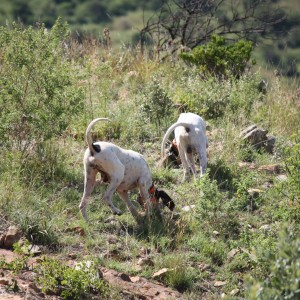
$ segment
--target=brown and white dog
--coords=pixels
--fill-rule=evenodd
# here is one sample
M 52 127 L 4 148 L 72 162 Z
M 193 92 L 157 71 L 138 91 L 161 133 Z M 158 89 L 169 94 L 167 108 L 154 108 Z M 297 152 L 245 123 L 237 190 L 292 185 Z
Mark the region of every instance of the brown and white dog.
M 145 206 L 146 212 L 149 216 L 153 202 L 158 202 L 161 197 L 164 204 L 172 211 L 175 206 L 173 201 L 164 191 L 156 189 L 153 184 L 150 170 L 143 156 L 135 151 L 123 149 L 112 143 L 103 141 L 93 143 L 92 137 L 90 132 L 94 124 L 99 121 L 110 121 L 106 118 L 96 118 L 88 126 L 86 130 L 86 139 L 88 148 L 85 152 L 84 159 L 84 192 L 79 207 L 85 220 L 87 220 L 87 207 L 89 198 L 95 186 L 97 173 L 101 174 L 102 182 L 109 185 L 102 199 L 110 206 L 113 213 L 120 215 L 123 213 L 112 203 L 112 197 L 115 191 L 119 194 L 120 198 L 125 202 L 136 221 L 138 222 L 142 219 L 135 207 L 129 198 L 128 191 L 138 188 L 140 196 L 140 201 Z
M 173 142 L 172 147 L 174 143 L 177 147 L 179 154 L 184 170 L 184 174 L 183 181 L 189 176 L 189 171 L 191 170 L 195 178 L 196 176 L 196 172 L 193 155 L 194 153 L 198 156 L 200 164 L 200 176 L 204 175 L 207 165 L 207 155 L 206 150 L 208 146 L 208 141 L 206 135 L 206 124 L 204 120 L 199 116 L 193 113 L 181 113 L 176 123 L 172 124 L 168 129 L 163 138 L 161 149 L 161 156 L 163 157 L 165 154 L 165 145 L 170 135 L 174 130 L 175 139 L 175 143 Z

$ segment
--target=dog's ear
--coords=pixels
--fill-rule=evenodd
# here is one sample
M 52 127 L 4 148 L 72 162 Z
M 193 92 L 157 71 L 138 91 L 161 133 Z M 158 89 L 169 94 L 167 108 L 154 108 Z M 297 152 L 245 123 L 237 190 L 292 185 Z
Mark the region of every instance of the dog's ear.
M 160 199 L 161 198 L 164 205 L 166 206 L 172 211 L 174 210 L 175 206 L 174 202 L 167 193 L 162 190 L 157 190 L 157 199 Z

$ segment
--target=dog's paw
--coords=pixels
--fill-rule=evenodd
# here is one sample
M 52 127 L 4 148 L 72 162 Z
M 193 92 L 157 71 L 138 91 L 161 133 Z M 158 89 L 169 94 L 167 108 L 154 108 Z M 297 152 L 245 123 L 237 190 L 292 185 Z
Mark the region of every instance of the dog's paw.
M 115 209 L 114 211 L 113 209 L 113 214 L 118 215 L 119 216 L 123 214 L 122 211 L 118 210 L 120 209 Z

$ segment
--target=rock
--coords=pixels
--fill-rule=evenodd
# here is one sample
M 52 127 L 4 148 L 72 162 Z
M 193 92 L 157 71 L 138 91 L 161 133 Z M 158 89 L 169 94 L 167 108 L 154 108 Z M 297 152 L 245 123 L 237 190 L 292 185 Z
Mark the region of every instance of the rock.
M 154 264 L 153 260 L 152 260 L 149 258 L 140 258 L 137 263 L 138 265 L 143 266 L 154 266 Z
M 240 252 L 240 250 L 236 248 L 232 249 L 232 250 L 228 252 L 227 256 L 227 260 L 230 261 L 232 260 L 234 256 Z
M 42 252 L 39 246 L 37 245 L 29 245 L 28 247 L 28 251 L 30 254 L 37 255 L 41 254 Z
M 258 171 L 262 171 L 268 174 L 279 174 L 281 171 L 281 166 L 278 164 L 274 164 L 270 165 L 263 165 L 258 168 Z
M 14 226 L 10 226 L 8 229 L 7 234 L 6 232 L 5 237 L 3 243 L 4 247 L 11 248 L 12 248 L 13 244 L 19 241 L 22 236 L 22 232 L 18 227 Z
M 267 141 L 267 130 L 257 128 L 256 125 L 246 128 L 247 132 L 247 133 L 242 135 L 242 139 L 245 141 L 246 141 L 258 149 Z M 248 128 L 249 129 L 251 130 L 248 131 Z
M 263 225 L 259 228 L 259 229 L 263 231 L 267 232 L 271 231 L 271 226 L 267 224 Z
M 229 294 L 232 296 L 236 296 L 240 291 L 240 290 L 236 288 L 237 289 L 233 289 Z
M 8 286 L 10 283 L 9 279 L 8 279 L 5 277 L 1 278 L 0 279 L 0 285 Z
M 227 284 L 227 282 L 225 281 L 217 281 L 214 283 L 214 287 L 221 287 Z
M 221 234 L 217 231 L 215 229 L 212 233 L 214 234 L 212 235 L 218 236 Z
M 182 211 L 188 212 L 195 208 L 195 205 L 190 205 L 182 207 Z
M 269 136 L 268 135 L 267 140 L 265 144 L 265 148 L 268 153 L 273 154 L 276 140 L 277 139 L 273 136 Z
M 287 180 L 288 178 L 285 174 L 281 174 L 281 175 L 276 176 L 276 179 L 282 182 Z
M 262 190 L 253 188 L 249 188 L 247 191 L 247 192 L 249 195 L 250 196 L 253 198 L 258 198 L 260 194 L 260 193 L 264 192 Z
M 164 268 L 156 272 L 152 275 L 152 278 L 155 278 L 160 277 L 166 274 L 169 270 L 169 268 Z
M 256 127 L 258 126 L 256 125 L 252 125 L 243 130 L 240 134 L 240 138 L 256 148 L 258 150 L 262 148 L 264 148 L 268 153 L 272 154 L 274 150 L 276 139 L 273 135 L 267 136 L 268 131 L 264 129 Z
M 138 276 L 131 276 L 129 277 L 131 282 L 135 283 L 140 281 L 141 278 Z

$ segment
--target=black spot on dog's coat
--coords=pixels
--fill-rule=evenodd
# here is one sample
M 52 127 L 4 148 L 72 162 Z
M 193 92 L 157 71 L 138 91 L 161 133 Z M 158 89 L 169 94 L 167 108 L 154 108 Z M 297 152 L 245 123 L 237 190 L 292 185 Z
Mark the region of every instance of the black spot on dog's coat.
M 100 145 L 98 145 L 93 143 L 92 146 L 96 153 L 97 151 L 97 153 L 101 152 L 101 149 Z

